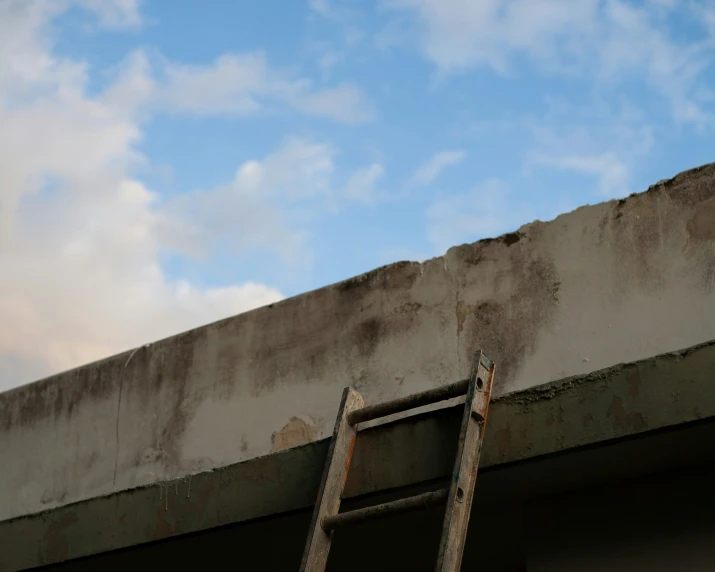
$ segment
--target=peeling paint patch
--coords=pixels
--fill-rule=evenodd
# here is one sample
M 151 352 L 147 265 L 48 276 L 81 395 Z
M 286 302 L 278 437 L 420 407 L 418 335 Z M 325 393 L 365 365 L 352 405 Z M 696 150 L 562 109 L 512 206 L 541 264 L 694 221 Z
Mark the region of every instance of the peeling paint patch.
M 405 314 L 414 313 L 418 311 L 422 306 L 422 304 L 415 302 L 405 302 L 398 307 L 393 310 L 392 314 Z
M 459 300 L 456 305 L 455 311 L 457 322 L 457 335 L 459 336 L 463 330 L 464 325 L 464 321 L 468 312 L 469 313 L 473 310 L 467 306 L 462 300 Z
M 623 406 L 622 398 L 614 396 L 608 411 L 608 416 L 613 418 L 615 424 L 621 429 L 625 431 L 631 430 L 636 431 L 647 429 L 647 424 L 642 414 L 635 412 L 626 412 Z
M 638 396 L 639 392 L 639 387 L 641 383 L 640 371 L 636 369 L 636 370 L 629 374 L 627 379 L 629 387 L 628 392 L 630 396 L 634 397 Z
M 298 417 L 292 417 L 286 425 L 280 430 L 273 433 L 271 438 L 272 444 L 272 451 L 275 452 L 305 444 L 316 440 L 317 436 L 317 431 L 314 422 L 310 419 Z

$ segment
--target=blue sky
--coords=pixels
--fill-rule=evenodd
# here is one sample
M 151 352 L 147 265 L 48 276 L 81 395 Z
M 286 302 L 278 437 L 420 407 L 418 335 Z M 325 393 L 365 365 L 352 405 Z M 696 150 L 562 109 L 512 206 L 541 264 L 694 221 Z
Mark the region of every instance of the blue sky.
M 712 161 L 715 138 L 715 4 L 709 1 L 561 0 L 334 0 L 201 3 L 171 0 L 7 0 L 0 5 L 0 289 L 0 389 L 367 271 L 403 259 L 421 260 L 442 254 L 448 247 L 507 232 L 536 219 L 547 220 L 579 206 L 625 196 L 682 170 Z

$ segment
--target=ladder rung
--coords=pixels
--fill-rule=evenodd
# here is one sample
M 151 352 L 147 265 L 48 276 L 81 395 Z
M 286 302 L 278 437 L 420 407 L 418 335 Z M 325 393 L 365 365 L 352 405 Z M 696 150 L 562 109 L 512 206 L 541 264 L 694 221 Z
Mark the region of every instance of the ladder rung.
M 406 397 L 374 405 L 361 408 L 350 412 L 347 417 L 347 421 L 351 425 L 372 420 L 393 414 L 417 408 L 426 405 L 460 396 L 466 394 L 468 388 L 469 380 L 463 380 L 449 385 L 440 387 L 411 395 Z
M 329 517 L 325 518 L 321 524 L 322 528 L 327 532 L 349 525 L 394 515 L 412 510 L 425 508 L 437 504 L 446 500 L 450 491 L 448 487 L 439 490 L 401 499 L 356 510 L 342 513 Z

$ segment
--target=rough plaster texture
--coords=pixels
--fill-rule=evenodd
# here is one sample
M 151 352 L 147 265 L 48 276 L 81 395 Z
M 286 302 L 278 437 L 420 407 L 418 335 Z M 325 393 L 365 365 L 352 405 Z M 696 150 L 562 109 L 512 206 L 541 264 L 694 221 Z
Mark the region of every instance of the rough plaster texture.
M 355 386 L 370 404 L 454 381 L 467 375 L 471 352 L 481 346 L 497 364 L 497 394 L 650 356 L 715 338 L 715 164 L 681 174 L 628 199 L 584 207 L 548 223 L 535 222 L 500 238 L 452 248 L 446 255 L 423 263 L 397 263 L 344 282 L 194 330 L 0 395 L 0 459 L 13 459 L 0 470 L 0 520 L 89 498 L 223 466 L 329 435 L 343 386 Z

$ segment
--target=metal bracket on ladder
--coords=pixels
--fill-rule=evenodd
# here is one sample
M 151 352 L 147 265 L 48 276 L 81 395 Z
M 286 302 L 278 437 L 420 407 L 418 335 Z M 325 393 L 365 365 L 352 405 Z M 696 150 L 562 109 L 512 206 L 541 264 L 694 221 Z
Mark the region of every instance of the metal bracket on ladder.
M 361 395 L 349 386 L 344 390 L 319 490 L 300 570 L 304 572 L 322 572 L 326 568 L 332 536 L 335 530 L 355 523 L 400 513 L 446 501 L 444 520 L 436 567 L 436 572 L 456 572 L 460 569 L 470 514 L 495 371 L 495 364 L 479 350 L 475 353 L 469 379 L 392 401 L 365 407 Z M 348 473 L 360 423 L 467 394 L 466 397 L 454 469 L 450 487 L 436 491 L 344 513 L 339 513 L 341 497 Z

